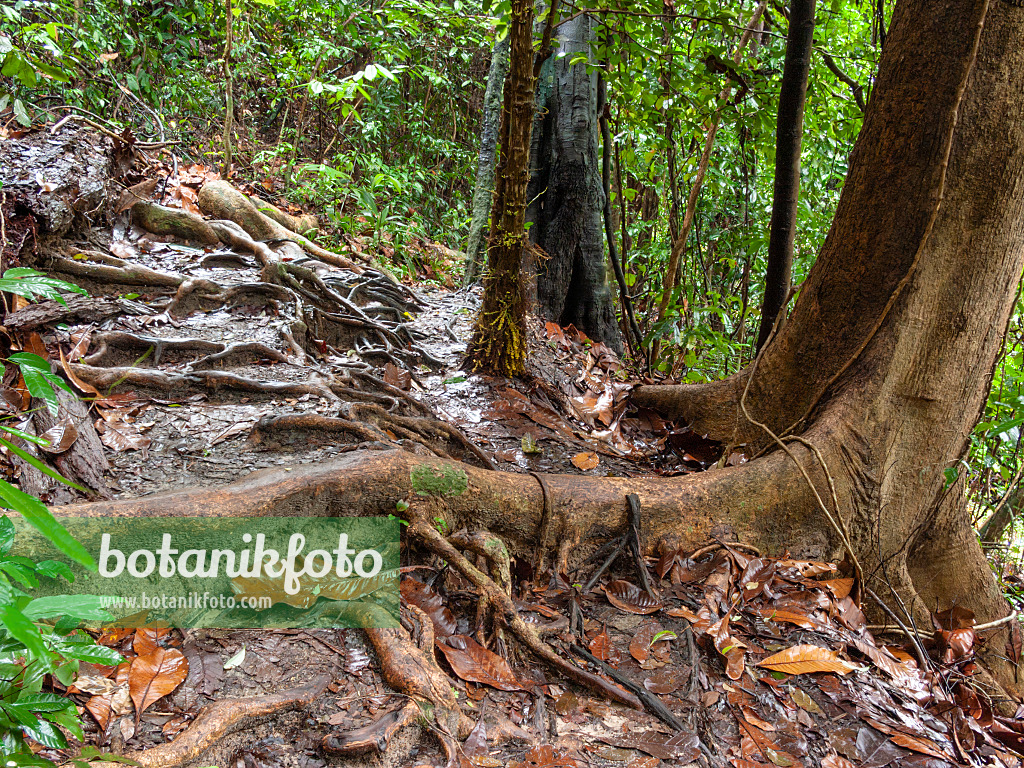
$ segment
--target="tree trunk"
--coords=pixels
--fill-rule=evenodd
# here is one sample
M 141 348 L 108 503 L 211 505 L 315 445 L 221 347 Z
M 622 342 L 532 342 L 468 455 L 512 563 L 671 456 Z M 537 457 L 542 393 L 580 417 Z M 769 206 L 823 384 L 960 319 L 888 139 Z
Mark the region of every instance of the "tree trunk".
M 604 249 L 604 198 L 598 154 L 597 71 L 588 72 L 586 62 L 571 63 L 577 55 L 590 56 L 590 43 L 596 39 L 597 20 L 584 13 L 562 24 L 558 30 L 559 57 L 551 65 L 552 81 L 545 109 L 540 110 L 534 143 L 534 174 L 531 184 L 530 237 L 547 255 L 540 265 L 537 281 L 538 313 L 564 326 L 571 324 L 621 353 L 622 346 L 614 309 Z
M 891 583 L 920 622 L 930 610 L 959 603 L 975 609 L 982 621 L 999 617 L 1007 610 L 967 518 L 962 485 L 944 488 L 943 470 L 956 464 L 967 449 L 970 432 L 981 413 L 1024 261 L 1024 125 L 1018 115 L 1024 96 L 1024 11 L 997 0 L 902 1 L 896 6 L 878 76 L 833 225 L 788 322 L 751 367 L 724 381 L 703 385 L 639 389 L 634 400 L 693 422 L 693 428 L 748 447 L 750 455 L 776 444 L 759 422 L 778 435 L 798 433 L 819 448 L 834 478 L 840 510 L 851 532 L 852 543 L 869 579 Z M 787 514 L 805 524 L 821 512 L 793 504 Z M 826 499 L 819 466 L 802 446 L 795 447 L 797 458 L 819 472 L 819 488 Z
M 790 16 L 783 76 L 781 85 L 777 121 L 774 190 L 764 296 L 757 346 L 759 351 L 770 335 L 779 312 L 783 311 L 790 291 L 792 262 L 798 210 L 804 105 L 807 87 L 815 22 L 815 0 L 793 0 Z
M 479 278 L 486 260 L 486 236 L 494 186 L 496 154 L 501 115 L 503 85 L 508 73 L 509 62 L 508 37 L 496 41 L 493 49 L 483 103 L 483 115 L 477 171 L 472 201 L 472 217 L 466 252 L 464 284 L 473 284 Z
M 526 301 L 521 263 L 527 237 L 525 229 L 526 192 L 529 179 L 529 158 L 533 113 L 533 98 L 535 81 L 533 43 L 533 3 L 529 0 L 513 0 L 510 24 L 510 71 L 505 87 L 500 139 L 501 157 L 498 169 L 491 217 L 492 231 L 489 244 L 487 272 L 484 276 L 484 296 L 465 364 L 472 369 L 507 376 L 517 376 L 525 372 L 526 349 L 525 326 Z

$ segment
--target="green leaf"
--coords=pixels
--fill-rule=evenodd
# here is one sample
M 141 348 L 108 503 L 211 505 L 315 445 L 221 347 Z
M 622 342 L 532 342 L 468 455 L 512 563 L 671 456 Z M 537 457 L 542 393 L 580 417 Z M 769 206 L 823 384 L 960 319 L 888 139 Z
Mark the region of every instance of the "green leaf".
M 36 572 L 40 575 L 55 579 L 63 577 L 69 582 L 74 582 L 75 578 L 74 574 L 65 562 L 54 560 L 39 561 L 36 565 Z
M 34 456 L 6 440 L 0 438 L 0 444 L 38 470 L 48 476 L 64 484 L 86 493 L 86 489 L 72 482 Z M 0 425 L 0 429 L 4 429 L 3 425 Z
M 57 617 L 65 615 L 83 620 L 108 621 L 113 617 L 102 607 L 105 598 L 97 595 L 58 595 L 35 598 L 22 608 L 22 613 L 28 618 L 34 620 Z
M 52 665 L 52 660 L 43 638 L 38 628 L 21 613 L 14 604 L 0 606 L 0 622 L 9 634 L 18 641 L 35 657 L 42 661 L 49 669 Z
M 95 561 L 86 549 L 56 520 L 43 503 L 36 498 L 16 488 L 6 481 L 0 480 L 0 498 L 8 508 L 20 513 L 28 523 L 37 529 L 64 554 L 93 571 L 98 570 Z
M 51 693 L 33 693 L 19 696 L 16 703 L 20 706 L 24 705 L 31 707 L 34 712 L 54 712 L 68 710 L 74 708 L 74 704 L 71 700 L 57 694 Z
M 25 735 L 46 747 L 55 748 L 64 748 L 67 744 L 66 739 L 60 730 L 52 724 L 44 720 L 39 722 L 34 726 L 22 725 L 22 731 Z
M 6 555 L 10 550 L 13 544 L 15 536 L 15 527 L 7 515 L 0 517 L 0 554 Z
M 108 665 L 115 665 L 123 662 L 123 657 L 116 650 L 95 643 L 93 639 L 87 635 L 74 635 L 67 637 L 61 637 L 51 634 L 48 638 L 51 649 L 63 657 L 95 664 Z

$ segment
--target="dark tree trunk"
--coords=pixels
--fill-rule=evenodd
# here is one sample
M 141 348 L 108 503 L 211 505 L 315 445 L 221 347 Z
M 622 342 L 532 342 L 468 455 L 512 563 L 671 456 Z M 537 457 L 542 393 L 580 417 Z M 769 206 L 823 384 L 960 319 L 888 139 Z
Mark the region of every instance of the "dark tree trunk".
M 539 111 L 534 142 L 533 175 L 531 182 L 530 237 L 547 255 L 538 266 L 537 297 L 539 314 L 562 325 L 573 324 L 596 340 L 603 341 L 618 352 L 622 349 L 609 281 L 603 222 L 604 197 L 598 153 L 597 72 L 588 72 L 586 62 L 570 63 L 579 53 L 589 57 L 598 22 L 585 13 L 562 24 L 558 30 L 558 52 L 565 55 L 552 61 L 545 108 Z
M 495 42 L 483 101 L 483 115 L 477 171 L 472 201 L 472 217 L 467 245 L 464 282 L 468 285 L 479 279 L 486 260 L 486 240 L 488 223 L 494 189 L 495 167 L 501 115 L 503 85 L 508 74 L 509 62 L 508 37 Z
M 765 290 L 757 346 L 759 351 L 770 335 L 778 315 L 784 308 L 790 289 L 793 252 L 796 229 L 800 182 L 800 163 L 804 110 L 815 23 L 815 0 L 793 0 L 790 15 L 785 59 L 777 119 L 774 195 L 770 229 Z

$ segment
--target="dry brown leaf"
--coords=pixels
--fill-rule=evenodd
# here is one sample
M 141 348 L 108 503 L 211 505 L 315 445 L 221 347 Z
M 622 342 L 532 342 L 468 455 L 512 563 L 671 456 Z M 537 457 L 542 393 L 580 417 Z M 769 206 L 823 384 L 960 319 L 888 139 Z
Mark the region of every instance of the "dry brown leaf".
M 589 643 L 589 650 L 594 656 L 602 661 L 611 661 L 614 657 L 616 665 L 618 661 L 618 652 L 613 648 L 610 637 L 607 632 L 607 628 L 605 626 Z
M 654 613 L 661 609 L 663 605 L 661 601 L 654 598 L 632 583 L 622 580 L 616 580 L 603 587 L 609 602 L 624 611 L 635 614 L 644 615 Z
M 825 628 L 821 623 L 815 621 L 807 615 L 787 610 L 778 610 L 770 608 L 756 608 L 751 612 L 767 621 L 790 623 L 806 629 L 817 630 L 821 630 Z
M 835 753 L 822 759 L 821 766 L 823 768 L 855 768 L 854 764 L 845 758 Z
M 775 654 L 757 663 L 759 667 L 788 674 L 804 674 L 822 672 L 831 672 L 844 675 L 858 668 L 856 664 L 840 659 L 835 651 L 817 646 L 811 645 L 797 645 Z
M 457 633 L 457 620 L 445 603 L 441 595 L 428 585 L 414 578 L 406 577 L 401 580 L 400 587 L 401 597 L 407 603 L 418 607 L 431 618 L 437 636 L 446 637 Z
M 129 672 L 129 688 L 132 700 L 135 705 L 137 719 L 151 705 L 159 699 L 175 690 L 186 679 L 188 672 L 188 661 L 181 652 L 172 648 L 157 648 L 152 654 L 145 656 L 138 656 L 132 660 Z
M 116 452 L 122 452 L 130 450 L 146 450 L 151 444 L 151 439 L 141 434 L 136 426 L 119 419 L 117 413 L 104 413 L 104 417 L 96 420 L 95 426 L 102 442 Z
M 899 732 L 895 732 L 890 737 L 893 742 L 899 746 L 946 761 L 954 761 L 954 756 L 945 754 L 933 741 Z
M 56 455 L 63 453 L 71 448 L 79 436 L 78 430 L 71 416 L 66 416 L 39 437 L 49 441 L 48 445 L 41 445 L 40 449 L 47 453 Z
M 594 452 L 580 452 L 573 456 L 571 460 L 572 464 L 581 470 L 588 471 L 596 468 L 600 462 L 598 455 Z
M 631 640 L 629 646 L 630 653 L 636 661 L 642 663 L 647 660 L 651 653 L 651 644 L 653 639 L 662 629 L 661 625 L 656 621 L 652 621 L 642 625 Z
M 137 203 L 151 200 L 152 196 L 155 191 L 159 181 L 158 179 L 149 179 L 126 189 L 120 195 L 116 208 L 116 213 L 119 214 L 129 209 Z
M 471 637 L 464 635 L 453 635 L 446 638 L 438 638 L 435 643 L 445 656 L 457 676 L 464 680 L 489 685 L 500 690 L 510 691 L 524 690 L 524 686 L 516 678 L 506 660 L 482 646 Z
M 827 588 L 833 595 L 837 599 L 842 599 L 847 597 L 851 592 L 855 582 L 855 578 L 843 578 L 824 580 L 819 583 Z
M 383 379 L 388 384 L 402 390 L 409 390 L 412 385 L 412 375 L 410 371 L 400 368 L 389 362 L 385 366 Z

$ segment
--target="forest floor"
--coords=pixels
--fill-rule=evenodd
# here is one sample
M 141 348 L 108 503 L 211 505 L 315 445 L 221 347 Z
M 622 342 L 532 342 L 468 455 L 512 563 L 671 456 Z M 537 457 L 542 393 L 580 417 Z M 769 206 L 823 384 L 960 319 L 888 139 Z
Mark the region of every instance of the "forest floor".
M 424 553 L 403 553 L 402 598 L 430 616 L 436 638 L 432 656 L 451 681 L 465 715 L 479 724 L 452 754 L 435 729 L 412 727 L 385 737 L 386 716 L 406 703 L 384 683 L 375 649 L 358 630 L 110 630 L 101 639 L 131 658 L 161 646 L 178 649 L 189 662 L 186 679 L 137 717 L 120 689 L 130 687 L 127 670 L 84 665 L 71 693 L 83 708 L 88 742 L 115 753 L 135 753 L 177 738 L 214 702 L 287 694 L 327 680 L 325 690 L 269 717 L 245 719 L 189 764 L 226 766 L 562 766 L 806 766 L 879 768 L 883 766 L 1014 765 L 1024 739 L 1021 720 L 1001 717 L 971 675 L 973 647 L 984 640 L 965 611 L 946 611 L 922 637 L 932 657 L 922 672 L 919 650 L 889 628 L 872 634 L 858 604 L 858 587 L 834 565 L 772 557 L 723 539 L 695 552 L 664 552 L 639 564 L 626 550 L 585 590 L 604 557 L 571 574 L 533 573 L 529 563 L 513 562 L 513 594 L 521 614 L 541 626 L 559 652 L 643 700 L 638 710 L 563 681 L 510 641 L 495 642 L 476 622 L 474 590 L 460 575 Z M 682 474 L 745 459 L 627 402 L 635 376 L 611 350 L 573 329 L 530 319 L 531 379 L 514 382 L 467 374 L 459 368 L 479 301 L 479 289 L 455 289 L 441 280 L 398 286 L 383 277 L 317 265 L 322 282 L 349 299 L 372 320 L 398 317 L 384 332 L 317 334 L 310 316 L 251 287 L 265 283 L 265 268 L 251 252 L 148 232 L 129 218 L 130 204 L 104 225 L 39 242 L 32 263 L 89 291 L 63 308 L 53 303 L 12 306 L 5 323 L 13 346 L 43 355 L 77 387 L 82 402 L 67 401 L 52 425 L 27 414 L 19 423 L 62 444 L 54 465 L 92 489 L 91 498 L 122 498 L 228 483 L 261 468 L 287 469 L 358 449 L 394 448 L 439 453 L 505 471 L 607 475 Z M 214 173 L 194 165 L 159 183 L 158 200 L 188 210 Z M 80 501 L 81 497 L 9 456 L 8 475 L 52 505 Z M 324 747 L 329 736 L 361 730 L 369 752 L 341 757 Z M 453 253 L 432 243 L 413 243 L 413 259 L 434 276 Z M 393 254 L 369 232 L 346 237 L 345 253 L 364 262 L 373 242 L 382 262 Z M 125 174 L 123 185 L 138 189 L 175 169 L 156 165 Z M 11 415 L 26 411 L 10 374 L 4 379 Z M 27 230 L 9 208 L 5 242 Z M 453 428 L 425 427 L 427 415 Z M 153 271 L 130 283 L 135 266 Z M 154 272 L 174 279 L 153 285 Z

